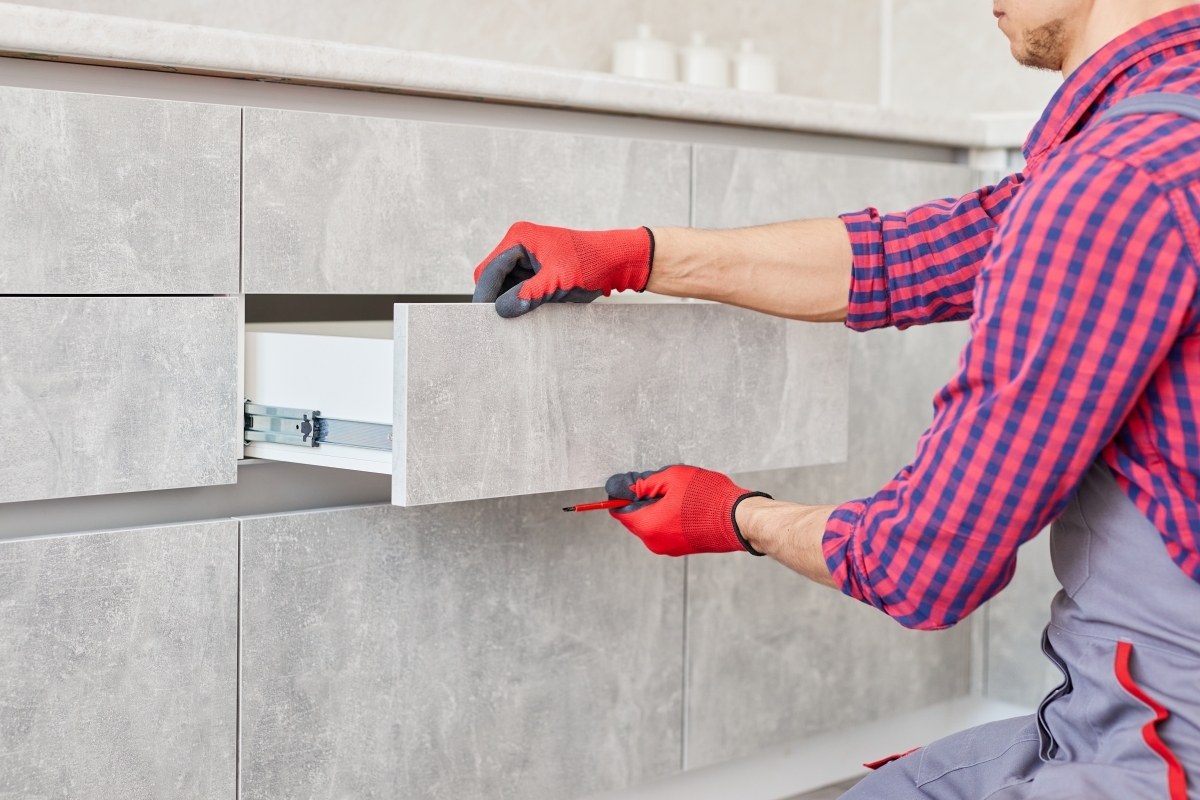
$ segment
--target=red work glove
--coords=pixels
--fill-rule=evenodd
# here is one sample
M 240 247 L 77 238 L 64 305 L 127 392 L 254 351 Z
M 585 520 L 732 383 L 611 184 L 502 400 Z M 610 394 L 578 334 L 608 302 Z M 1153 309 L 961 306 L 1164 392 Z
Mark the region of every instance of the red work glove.
M 502 241 L 476 269 L 474 275 L 476 286 L 472 302 L 494 302 L 499 315 L 506 318 L 517 317 L 546 302 L 588 303 L 602 295 L 607 296 L 613 291 L 635 290 L 643 291 L 648 281 L 654 249 L 653 236 L 648 228 L 594 232 L 572 230 L 518 222 L 511 227 Z
M 748 497 L 771 497 L 767 494 L 739 488 L 725 475 L 689 466 L 675 465 L 651 472 L 618 474 L 609 478 L 605 487 L 610 498 L 633 500 L 632 504 L 609 512 L 656 554 L 675 556 L 743 551 L 760 556 L 740 534 L 734 515 L 737 505 Z

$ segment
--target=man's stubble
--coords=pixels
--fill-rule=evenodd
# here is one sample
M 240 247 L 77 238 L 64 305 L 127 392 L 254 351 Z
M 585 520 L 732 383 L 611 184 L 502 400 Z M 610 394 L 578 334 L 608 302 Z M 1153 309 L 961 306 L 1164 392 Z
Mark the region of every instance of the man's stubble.
M 1066 54 L 1066 20 L 1058 19 L 1044 24 L 1026 33 L 1019 42 L 1014 42 L 1011 49 L 1014 57 L 1020 64 L 1032 68 L 1050 71 L 1061 71 Z

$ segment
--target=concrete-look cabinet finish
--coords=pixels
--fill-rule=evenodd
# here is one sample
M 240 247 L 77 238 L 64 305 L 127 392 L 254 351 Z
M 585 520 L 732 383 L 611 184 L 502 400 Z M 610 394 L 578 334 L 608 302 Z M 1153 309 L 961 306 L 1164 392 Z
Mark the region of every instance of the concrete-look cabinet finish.
M 386 506 L 242 519 L 240 784 L 242 800 L 284 797 L 325 798 L 358 797 L 560 800 L 638 784 L 677 771 L 680 763 L 683 561 L 654 556 L 604 514 L 563 515 L 560 507 L 586 499 L 582 492 L 404 509 Z
M 1018 567 L 1013 579 L 1003 591 L 988 603 L 986 610 L 986 690 L 989 697 L 1034 708 L 1050 690 L 1062 683 L 1063 675 L 1041 651 L 1042 633 L 1050 619 L 1050 604 L 1061 585 L 1054 573 L 1050 555 L 1050 533 L 1048 529 L 1021 547 L 1018 553 Z
M 688 576 L 688 766 L 697 767 L 739 757 L 827 730 L 861 723 L 961 696 L 968 691 L 970 640 L 968 624 L 938 633 L 908 631 L 877 610 L 809 582 L 768 559 L 689 557 Z M 932 395 L 953 374 L 957 354 L 968 337 L 965 323 L 949 323 L 904 331 L 886 330 L 851 337 L 849 455 L 846 464 L 738 475 L 739 485 L 772 493 L 778 499 L 814 504 L 837 503 L 873 494 L 913 458 L 917 440 L 932 418 Z
M 702 228 L 732 228 L 797 219 L 831 216 L 861 209 L 871 204 L 884 212 L 903 210 L 916 204 L 945 197 L 958 197 L 978 187 L 978 173 L 966 166 L 891 159 L 704 145 L 696 145 L 695 226 Z
M 0 502 L 217 484 L 234 482 L 241 435 L 237 423 L 238 299 L 229 297 L 149 297 L 127 298 L 16 297 L 0 299 L 0 408 L 4 408 L 6 433 L 0 440 Z
M 239 284 L 240 108 L 227 106 L 0 87 L 0 280 L 0 293 L 53 294 L 204 294 L 237 293 Z
M 595 229 L 649 225 L 688 225 L 691 150 L 689 144 L 301 112 L 246 108 L 245 113 L 244 251 L 243 287 L 247 293 L 344 293 L 471 294 L 474 268 L 502 238 L 509 225 L 525 218 L 546 224 Z
M 490 305 L 396 305 L 393 503 L 412 505 L 603 486 L 613 472 L 653 470 L 674 463 L 687 463 L 725 472 L 832 463 L 845 459 L 846 442 L 848 334 L 842 326 L 792 322 L 716 304 L 547 305 L 517 320 L 500 319 Z
M 968 691 L 970 639 L 967 625 L 935 634 L 907 631 L 876 610 L 812 584 L 767 560 L 701 557 L 688 559 L 688 766 L 698 767 L 748 755 L 759 749 L 961 696 Z M 892 330 L 850 335 L 848 451 L 847 463 L 738 476 L 740 485 L 773 493 L 776 498 L 807 503 L 837 503 L 873 494 L 913 458 L 918 438 L 932 419 L 932 396 L 952 375 L 968 333 L 965 323 L 949 323 L 901 332 Z M 971 169 L 952 165 L 701 145 L 696 148 L 696 225 L 723 228 L 834 214 L 874 204 L 888 211 L 939 197 L 959 195 L 973 189 Z
M 235 797 L 238 541 L 236 520 L 5 542 L 0 546 L 0 797 L 117 800 Z

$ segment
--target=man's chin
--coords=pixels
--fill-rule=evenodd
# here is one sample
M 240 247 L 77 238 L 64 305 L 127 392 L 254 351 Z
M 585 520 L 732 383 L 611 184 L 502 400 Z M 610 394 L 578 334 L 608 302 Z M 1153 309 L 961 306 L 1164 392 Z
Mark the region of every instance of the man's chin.
M 1010 50 L 1015 60 L 1022 65 L 1034 69 L 1050 71 L 1061 71 L 1066 51 L 1066 25 L 1064 20 L 1055 20 L 1016 36 L 1010 36 Z

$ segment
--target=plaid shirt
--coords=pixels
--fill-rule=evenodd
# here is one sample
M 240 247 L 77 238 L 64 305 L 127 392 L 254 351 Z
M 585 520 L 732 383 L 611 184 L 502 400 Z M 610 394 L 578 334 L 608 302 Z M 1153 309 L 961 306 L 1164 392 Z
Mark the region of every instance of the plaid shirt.
M 1099 112 L 1128 95 L 1159 91 L 1200 95 L 1200 13 L 1195 5 L 1156 18 L 1118 37 L 1084 63 L 1059 90 L 1026 142 L 1026 170 L 960 199 L 939 201 L 898 214 L 881 215 L 873 209 L 843 216 L 853 244 L 854 264 L 847 325 L 858 330 L 970 318 L 972 338 L 960 358 L 959 372 L 934 398 L 934 422 L 919 442 L 915 460 L 873 497 L 844 504 L 830 518 L 823 541 L 828 568 L 845 593 L 878 607 L 909 628 L 938 629 L 954 624 L 1007 585 L 1015 570 L 1017 548 L 1061 514 L 1091 462 L 1102 457 L 1132 501 L 1160 531 L 1170 556 L 1186 574 L 1200 582 L 1200 300 L 1197 296 L 1197 259 L 1200 249 L 1200 125 L 1171 114 L 1133 115 L 1098 124 Z

